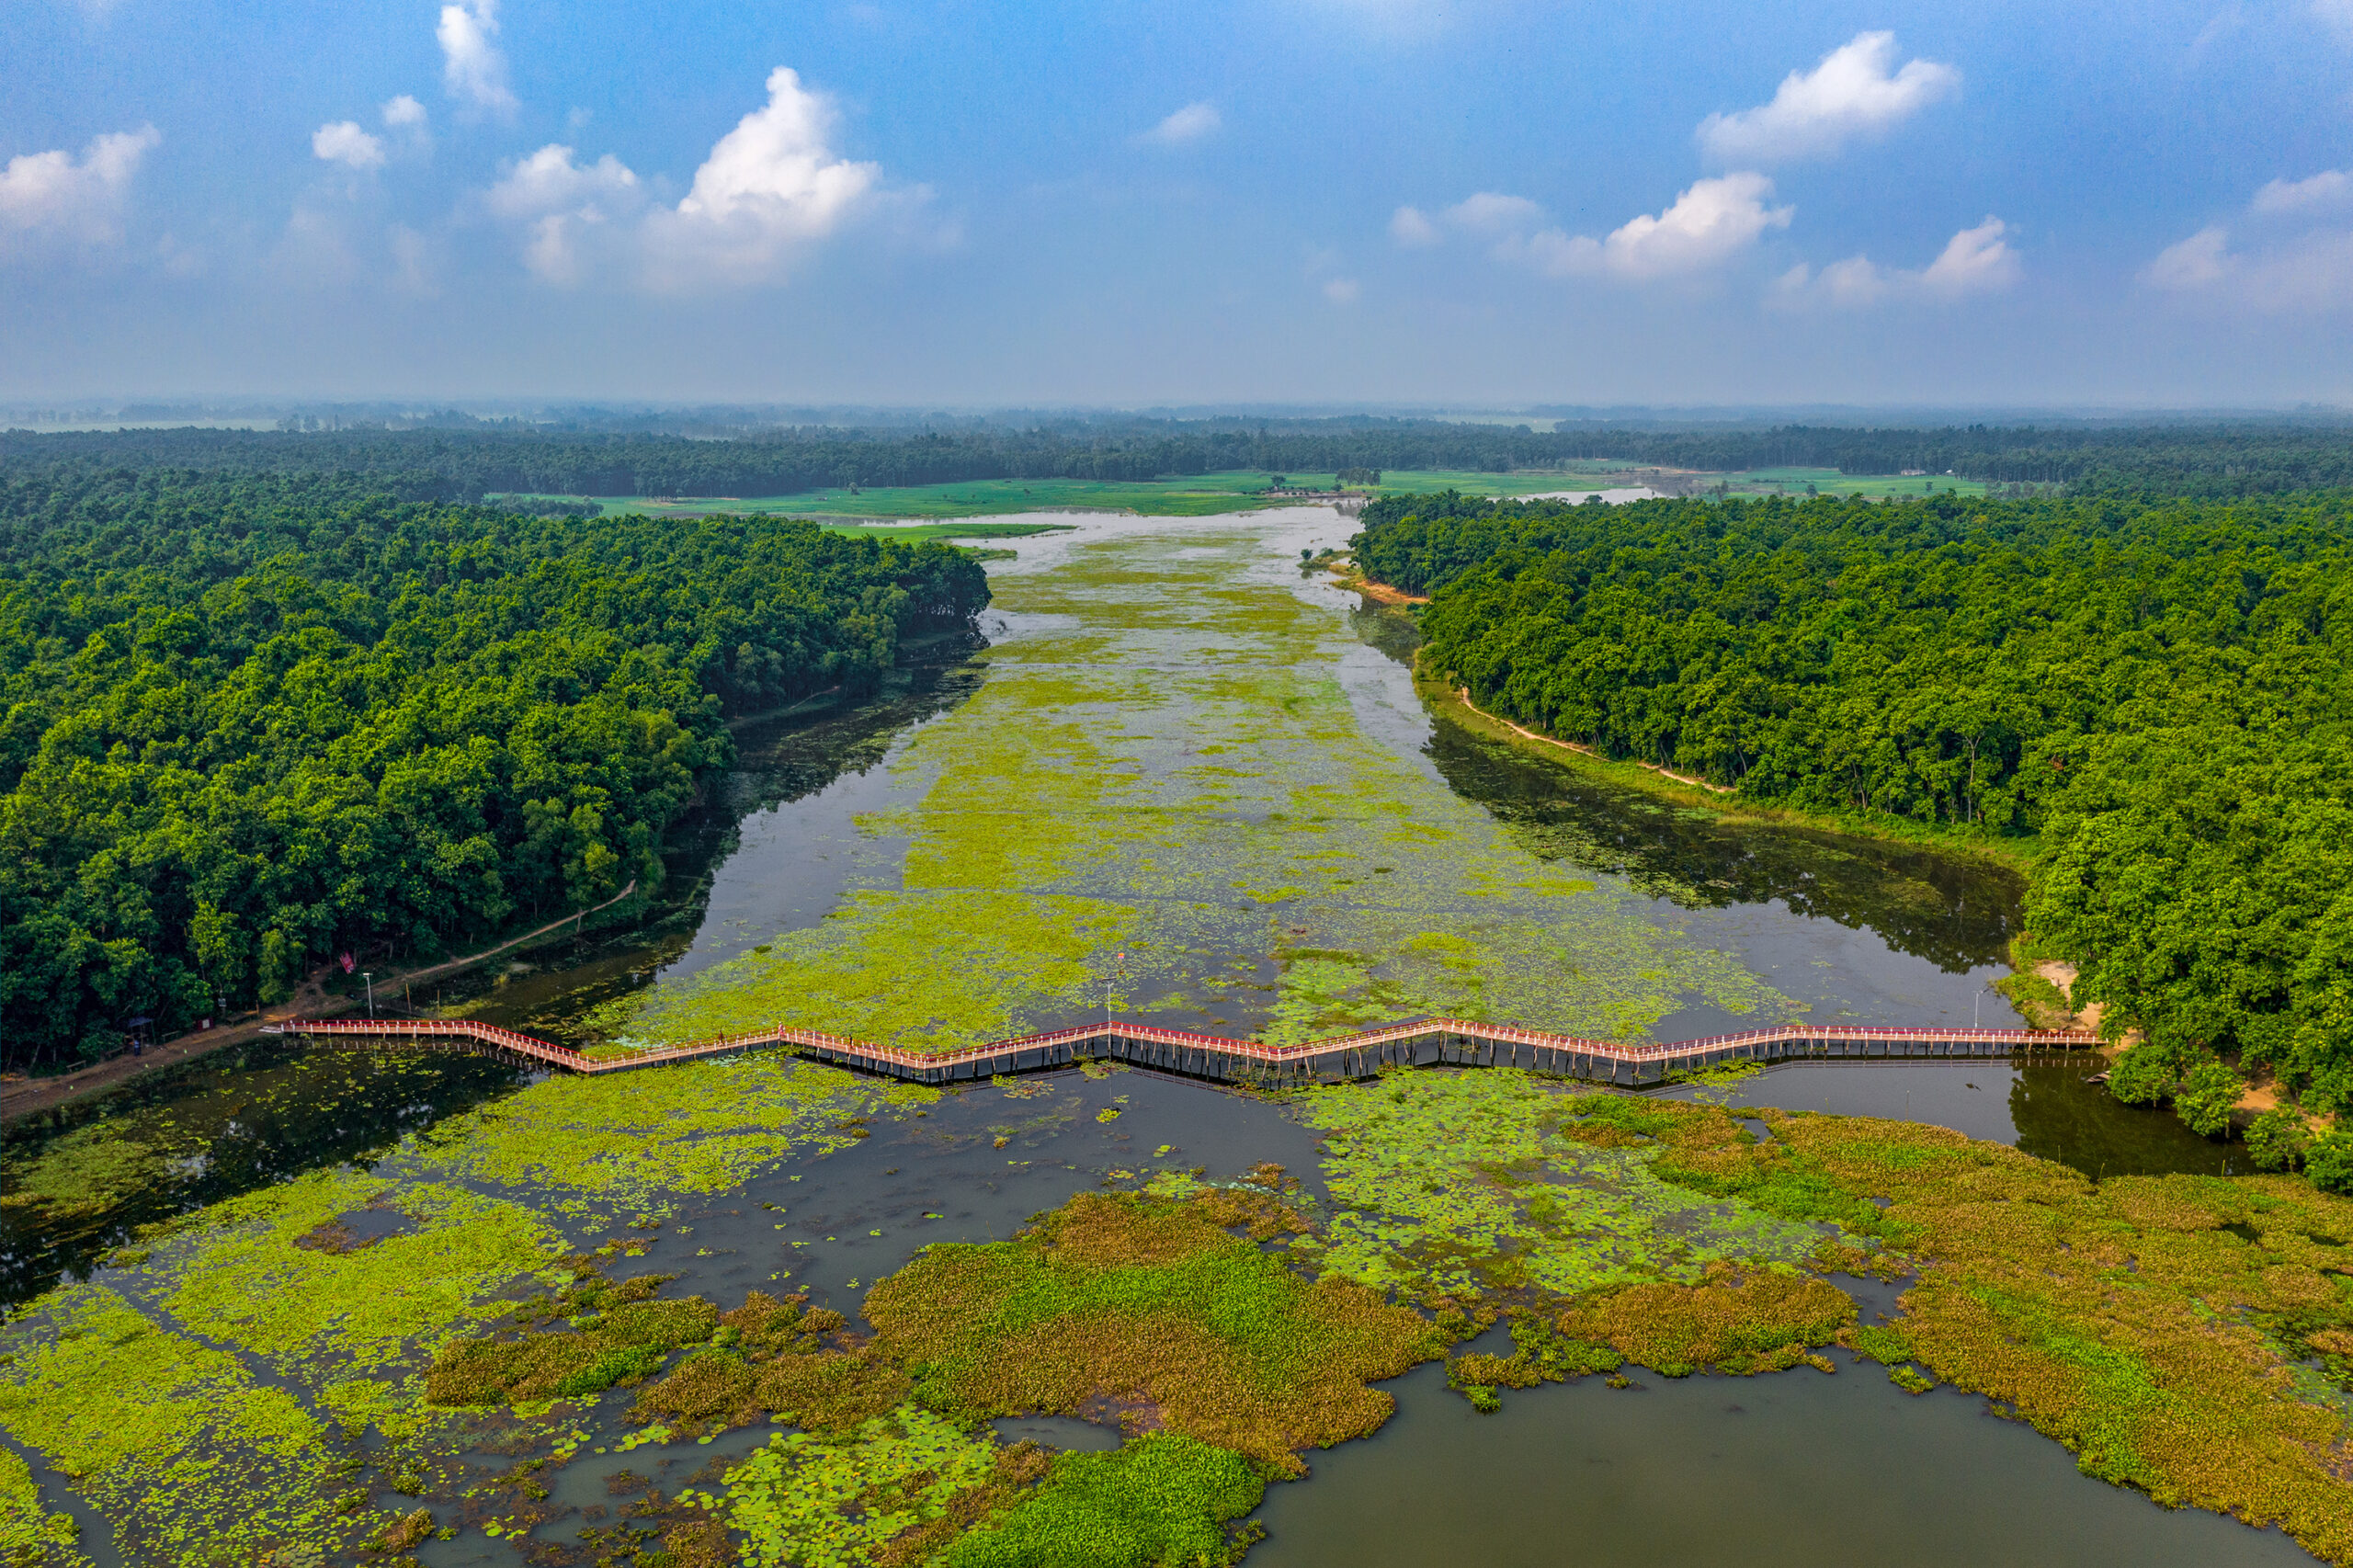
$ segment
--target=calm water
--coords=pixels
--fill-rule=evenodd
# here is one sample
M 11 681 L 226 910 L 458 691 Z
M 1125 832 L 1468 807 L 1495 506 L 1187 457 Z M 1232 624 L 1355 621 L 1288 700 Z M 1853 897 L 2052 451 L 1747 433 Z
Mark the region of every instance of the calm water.
M 1508 1394 L 1501 1415 L 1480 1417 L 1429 1367 L 1394 1382 L 1401 1414 L 1374 1438 L 1313 1456 L 1313 1481 L 1271 1489 L 1253 1568 L 1302 1564 L 1779 1562 L 2246 1563 L 2307 1561 L 2289 1541 L 2206 1515 L 2175 1514 L 2078 1475 L 2064 1450 L 1958 1394 L 1907 1397 L 1870 1365 L 1829 1377 L 1808 1370 L 1756 1380 L 1637 1378 L 1640 1392 L 1585 1383 Z M 1659 919 L 1740 959 L 1819 1017 L 1903 1023 L 2015 1022 L 1994 981 L 2018 918 L 2018 883 L 2003 870 L 1834 835 L 1733 824 L 1587 779 L 1429 718 L 1410 687 L 1410 627 L 1305 575 L 1296 590 L 1358 630 L 1336 673 L 1360 723 L 1542 857 L 1629 886 Z M 1132 1187 L 1161 1165 L 1230 1176 L 1269 1159 L 1313 1181 L 1313 1138 L 1275 1105 L 1142 1072 L 975 1086 L 831 1155 L 788 1162 L 733 1192 L 681 1205 L 640 1267 L 679 1275 L 670 1290 L 735 1302 L 750 1289 L 803 1288 L 845 1311 L 928 1242 L 1000 1239 L 1080 1190 Z M 747 728 L 738 772 L 672 848 L 669 903 L 649 930 L 537 953 L 422 1002 L 472 999 L 480 1017 L 575 1039 L 585 1014 L 665 974 L 688 974 L 823 916 L 849 892 L 895 888 L 900 846 L 858 826 L 888 796 L 888 762 L 911 733 L 976 690 L 986 670 L 958 649 L 936 649 L 858 710 Z M 0 1208 L 0 1289 L 16 1301 L 84 1269 L 131 1226 L 327 1163 L 367 1161 L 410 1129 L 524 1082 L 514 1071 L 466 1057 L 388 1057 L 274 1043 L 180 1070 L 104 1101 L 8 1130 L 11 1166 L 98 1123 L 159 1150 L 147 1179 L 66 1221 Z M 2085 1081 L 2085 1062 L 1779 1068 L 1722 1092 L 1738 1103 L 1914 1118 L 2024 1147 L 2092 1174 L 2224 1169 L 2233 1151 L 2192 1137 L 2169 1115 L 2121 1107 Z M 1304 510 L 1267 524 L 1271 557 L 1341 540 L 1351 523 Z M 670 1485 L 753 1436 L 639 1453 L 631 1469 Z M 621 1458 L 606 1455 L 563 1472 L 559 1500 L 590 1511 Z M 440 1568 L 517 1559 L 472 1533 L 421 1553 Z M 1660 1039 L 1739 1027 L 1745 1021 L 1691 1006 L 1662 1022 Z M 1067 1422 L 1007 1434 L 1097 1447 L 1110 1435 Z M 1021 636 L 1017 620 L 990 616 L 989 637 Z M 615 1429 L 629 1396 L 614 1395 L 598 1418 Z M 543 1533 L 566 1540 L 582 1523 L 577 1513 Z
M 2068 1568 L 2310 1563 L 2314 1560 L 2278 1531 L 2256 1531 L 2221 1516 L 2173 1511 L 2078 1473 L 2070 1454 L 2026 1426 L 1991 1415 L 1984 1400 L 1944 1391 L 1908 1396 L 1868 1361 L 1829 1376 L 1809 1369 L 1750 1379 L 1633 1377 L 1634 1388 L 1615 1391 L 1597 1379 L 1506 1394 L 1501 1412 L 1482 1416 L 1445 1386 L 1442 1367 L 1426 1367 L 1388 1385 L 1400 1398 L 1399 1414 L 1375 1437 L 1313 1456 L 1308 1482 L 1272 1488 L 1259 1516 L 1270 1536 L 1248 1556 L 1249 1568 L 1416 1568 L 1455 1562 L 1498 1568 L 1655 1568 L 1663 1564 L 1756 1568 L 1975 1568 L 1993 1563 Z

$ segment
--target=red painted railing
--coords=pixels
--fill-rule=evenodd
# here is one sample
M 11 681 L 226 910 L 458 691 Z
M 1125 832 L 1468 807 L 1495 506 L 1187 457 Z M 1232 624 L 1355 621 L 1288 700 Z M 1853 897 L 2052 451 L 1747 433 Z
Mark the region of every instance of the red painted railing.
M 1643 1065 L 1706 1059 L 1724 1051 L 1745 1054 L 1743 1048 L 1821 1041 L 1876 1041 L 1893 1046 L 1965 1043 L 2024 1048 L 2071 1048 L 2097 1043 L 2088 1032 L 2021 1029 L 1786 1025 L 1675 1042 L 1629 1044 L 1461 1019 L 1430 1019 L 1282 1047 L 1137 1023 L 1089 1024 L 938 1053 L 918 1051 L 787 1027 L 598 1059 L 506 1028 L 470 1020 L 337 1018 L 271 1025 L 269 1032 L 466 1040 L 566 1071 L 597 1074 L 773 1047 L 801 1047 L 870 1070 L 929 1074 L 999 1058 L 1011 1067 L 1028 1053 L 1108 1035 L 1124 1040 L 1191 1049 L 1267 1067 L 1305 1066 L 1321 1059 L 1437 1035 L 1533 1047 L 1603 1062 Z M 1895 1055 L 1933 1055 L 1916 1049 Z

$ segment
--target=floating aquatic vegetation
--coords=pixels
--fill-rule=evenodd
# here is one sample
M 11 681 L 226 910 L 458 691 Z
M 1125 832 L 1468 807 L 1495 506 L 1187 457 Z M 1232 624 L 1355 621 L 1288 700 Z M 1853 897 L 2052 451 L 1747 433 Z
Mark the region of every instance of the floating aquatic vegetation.
M 90 1560 L 79 1550 L 80 1526 L 70 1513 L 47 1511 L 28 1465 L 12 1450 L 0 1448 L 0 1562 L 10 1568 L 87 1568 Z
M 1301 1472 L 1296 1452 L 1374 1431 L 1394 1408 L 1391 1395 L 1366 1386 L 1437 1355 L 1442 1339 L 1425 1320 L 1347 1280 L 1305 1281 L 1282 1260 L 1222 1228 L 1231 1211 L 1139 1196 L 1081 1194 L 1009 1243 L 933 1245 L 868 1295 L 863 1312 L 877 1328 L 876 1349 L 909 1367 L 919 1402 L 933 1409 L 976 1415 L 1119 1413 L 1248 1455 L 1279 1474 Z
M 960 1539 L 937 1560 L 942 1568 L 1159 1568 L 1162 1564 L 1218 1565 L 1237 1561 L 1257 1532 L 1231 1530 L 1229 1524 L 1257 1506 L 1266 1481 L 1241 1456 L 1174 1432 L 1154 1432 L 1110 1452 L 1077 1452 L 1057 1455 L 1041 1486 L 1011 1507 Z
M 0 1209 L 40 1211 L 42 1218 L 55 1222 L 97 1215 L 119 1205 L 128 1196 L 156 1181 L 165 1175 L 169 1151 L 126 1133 L 119 1124 L 97 1120 L 50 1141 L 34 1159 L 8 1161 L 5 1196 L 0 1194 Z
M 1854 1300 L 1833 1285 L 1787 1267 L 1740 1268 L 1719 1263 L 1699 1285 L 1661 1282 L 1626 1287 L 1577 1304 L 1557 1316 L 1553 1326 L 1564 1338 L 1608 1345 L 1631 1360 L 1674 1378 L 1705 1369 L 1735 1374 L 1783 1370 L 1805 1362 L 1828 1368 L 1814 1349 L 1833 1343 L 1858 1320 Z
M 554 1077 L 479 1110 L 450 1119 L 415 1139 L 403 1162 L 419 1174 L 498 1185 L 525 1193 L 549 1193 L 564 1211 L 585 1215 L 597 1207 L 647 1210 L 683 1192 L 716 1193 L 738 1185 L 756 1170 L 795 1153 L 826 1152 L 857 1140 L 858 1119 L 934 1102 L 938 1092 L 911 1085 L 885 1085 L 797 1060 L 783 1051 L 767 1051 L 643 1073 Z
M 741 1561 L 756 1568 L 842 1568 L 872 1562 L 889 1540 L 943 1515 L 952 1495 L 988 1478 L 1000 1451 L 993 1440 L 918 1407 L 904 1406 L 866 1422 L 848 1436 L 831 1437 L 798 1431 L 779 1435 L 725 1474 L 723 1494 L 681 1493 L 679 1501 L 709 1508 L 742 1537 Z
M 53 1290 L 36 1310 L 0 1380 L 0 1426 L 68 1478 L 112 1526 L 117 1547 L 130 1562 L 244 1565 L 292 1540 L 332 1549 L 355 1544 L 388 1522 L 361 1494 L 353 1504 L 329 1432 L 287 1391 L 259 1382 L 232 1354 L 160 1327 L 112 1290 L 85 1284 Z
M 449 1406 L 538 1403 L 551 1400 L 585 1398 L 650 1374 L 675 1350 L 708 1340 L 719 1327 L 719 1313 L 700 1297 L 655 1301 L 653 1291 L 669 1277 L 647 1275 L 612 1283 L 591 1272 L 560 1296 L 547 1312 L 569 1320 L 569 1330 L 456 1340 L 443 1346 L 426 1373 L 426 1396 L 435 1404 Z
M 1565 1298 L 1605 1287 L 1667 1280 L 1696 1283 L 1714 1262 L 1805 1261 L 1822 1244 L 1821 1232 L 1738 1201 L 1721 1201 L 1661 1179 L 1652 1166 L 1667 1149 L 1653 1140 L 1670 1130 L 1684 1139 L 1737 1141 L 1750 1136 L 1722 1111 L 1576 1093 L 1513 1069 L 1392 1073 L 1376 1083 L 1311 1089 L 1294 1098 L 1297 1115 L 1329 1134 L 1321 1159 L 1335 1209 L 1320 1239 L 1298 1246 L 1328 1275 L 1424 1297 L 1522 1288 Z
M 10 1358 L 0 1364 L 0 1428 L 49 1460 L 103 1514 L 131 1561 L 246 1563 L 286 1546 L 358 1542 L 398 1523 L 349 1488 L 354 1465 L 371 1461 L 383 1486 L 418 1494 L 448 1471 L 456 1416 L 426 1406 L 420 1363 L 513 1307 L 497 1294 L 566 1253 L 566 1238 L 540 1212 L 660 1203 L 681 1190 L 721 1190 L 776 1159 L 854 1142 L 854 1119 L 936 1098 L 929 1090 L 864 1084 L 846 1074 L 775 1056 L 608 1081 L 553 1079 L 415 1138 L 373 1173 L 321 1170 L 165 1222 L 100 1286 L 54 1291 L 8 1332 Z M 472 1367 L 483 1387 L 526 1398 L 586 1392 L 653 1369 L 654 1357 L 616 1341 L 575 1367 Z M 709 1335 L 710 1308 L 647 1301 L 613 1310 L 664 1318 L 633 1340 L 686 1344 Z M 460 1182 L 494 1184 L 515 1196 L 492 1196 Z M 463 1381 L 444 1368 L 445 1395 Z
M 2347 1483 L 2348 1368 L 2329 1347 L 2353 1348 L 2353 1270 L 2346 1262 L 2353 1204 L 2288 1177 L 2123 1177 L 2095 1184 L 2063 1166 L 1934 1126 L 1766 1110 L 1772 1140 L 1675 1153 L 1692 1179 L 1790 1215 L 1871 1213 L 1895 1236 L 1918 1270 L 1893 1334 L 1856 1328 L 1856 1346 L 1882 1361 L 1915 1360 L 1938 1380 L 1990 1395 L 2075 1451 L 2085 1472 L 2144 1490 L 2162 1503 L 2226 1511 L 2256 1525 L 2276 1523 L 2320 1557 L 2353 1562 L 2353 1487 Z
M 281 1371 L 339 1377 L 392 1366 L 420 1342 L 429 1346 L 458 1327 L 504 1312 L 488 1299 L 520 1274 L 541 1267 L 563 1251 L 562 1238 L 528 1208 L 442 1183 L 396 1181 L 346 1170 L 317 1173 L 225 1202 L 167 1226 L 133 1292 L 204 1337 L 258 1354 Z M 410 1227 L 355 1251 L 338 1252 L 301 1244 L 324 1223 L 375 1203 L 394 1206 Z
M 1697 948 L 1626 891 L 1558 869 L 1362 724 L 1333 672 L 1355 638 L 1343 623 L 1264 564 L 1255 533 L 1089 540 L 1063 553 L 1052 567 L 994 579 L 997 607 L 1021 616 L 1024 630 L 984 654 L 989 677 L 964 704 L 912 734 L 893 760 L 895 802 L 864 820 L 866 831 L 907 844 L 898 885 L 858 891 L 827 920 L 617 1006 L 601 1022 L 620 1048 L 787 1023 L 936 1051 L 1075 1020 L 1101 1007 L 1245 1023 L 1286 1040 L 1407 1012 L 1447 1011 L 1630 1038 L 1693 997 L 1738 1013 L 1790 1005 L 1733 960 Z M 1234 954 L 1263 954 L 1268 974 L 1236 981 Z
M 1984 1389 L 2078 1450 L 2092 1472 L 2288 1527 L 2317 1551 L 2353 1562 L 2342 1469 L 2353 1337 L 2347 1206 L 2294 1183 L 2085 1183 L 2054 1167 L 1925 1129 L 1763 1112 L 1776 1136 L 1759 1144 L 1722 1108 L 1578 1093 L 1524 1074 L 1436 1072 L 1296 1096 L 1301 1117 L 1324 1131 L 1325 1211 L 1273 1171 L 1234 1187 L 1125 1154 L 1147 1196 L 1079 1198 L 1010 1243 L 933 1248 L 873 1290 L 870 1341 L 802 1299 L 754 1293 L 737 1309 L 545 1270 L 614 1219 L 737 1188 L 779 1161 L 847 1148 L 876 1120 L 934 1098 L 765 1052 L 725 1063 L 538 1085 L 412 1140 L 371 1173 L 319 1175 L 171 1224 L 91 1284 L 51 1293 L 6 1336 L 0 1428 L 76 1485 L 91 1545 L 108 1528 L 131 1562 L 289 1564 L 410 1540 L 421 1494 L 468 1528 L 522 1541 L 551 1514 L 552 1470 L 590 1442 L 644 1451 L 779 1416 L 799 1428 L 700 1485 L 688 1510 L 649 1498 L 610 1534 L 679 1562 L 1038 1564 L 1226 1560 L 1266 1473 L 1296 1473 L 1299 1449 L 1378 1427 L 1388 1396 L 1370 1386 L 1509 1311 L 1514 1353 L 1453 1359 L 1466 1392 L 1645 1363 L 1668 1370 L 1785 1366 L 1841 1337 L 1913 1380 Z M 1788 1004 L 1730 960 L 1695 947 L 1614 881 L 1560 871 L 1363 729 L 1335 680 L 1330 618 L 1238 564 L 1256 544 L 1210 537 L 1079 547 L 1065 568 L 1003 580 L 1029 631 L 993 649 L 983 691 L 895 754 L 899 800 L 866 825 L 909 845 L 897 883 L 870 878 L 830 921 L 632 1004 L 616 1029 L 647 1040 L 791 1020 L 933 1046 L 1120 1009 L 1242 1019 L 1284 1040 L 1407 1011 L 1457 1012 L 1631 1037 L 1691 999 L 1768 1014 Z M 116 1192 L 181 1147 L 160 1119 L 49 1149 L 42 1204 Z M 1116 1454 L 1057 1456 L 998 1445 L 969 1420 L 995 1410 L 1121 1418 L 1139 1436 Z M 1813 1267 L 1918 1270 L 1900 1322 L 1865 1326 Z M 0 1453 L 0 1529 L 55 1531 L 58 1513 Z M 591 1436 L 587 1394 L 636 1377 L 632 1438 Z M 484 1335 L 532 1274 L 557 1292 Z M 516 1461 L 493 1479 L 453 1464 L 468 1446 Z M 1005 1142 L 1077 1118 L 1049 1099 Z M 496 1400 L 456 1413 L 426 1404 L 431 1365 L 446 1395 Z M 1392 1289 L 1435 1308 L 1438 1323 L 1381 1299 Z
M 846 1321 L 837 1312 L 808 1308 L 803 1294 L 777 1299 L 754 1290 L 742 1307 L 726 1313 L 710 1347 L 688 1358 L 676 1371 L 641 1394 L 633 1412 L 634 1419 L 660 1418 L 688 1435 L 711 1427 L 739 1426 L 772 1416 L 816 1433 L 841 1435 L 904 1403 L 910 1388 L 904 1370 L 874 1352 L 869 1341 L 842 1333 Z

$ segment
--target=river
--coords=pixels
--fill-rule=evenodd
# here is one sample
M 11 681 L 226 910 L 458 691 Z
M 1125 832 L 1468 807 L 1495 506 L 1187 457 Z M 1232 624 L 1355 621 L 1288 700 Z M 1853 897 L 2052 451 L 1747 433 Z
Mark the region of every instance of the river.
M 1073 529 L 1016 541 L 974 643 L 923 649 L 871 703 L 746 727 L 736 774 L 674 843 L 665 905 L 648 927 L 532 953 L 418 1001 L 602 1050 L 780 1021 L 913 1045 L 947 1046 L 1102 1016 L 1286 1040 L 1421 1014 L 1462 1011 L 1586 1034 L 1666 1040 L 1791 1017 L 1915 1025 L 2017 1022 L 1993 982 L 2018 916 L 2017 879 L 1976 861 L 1683 810 L 1520 753 L 1431 716 L 1412 688 L 1410 625 L 1300 566 L 1302 552 L 1343 542 L 1351 520 L 1309 508 L 1203 520 L 1054 517 Z M 1378 1436 L 1312 1457 L 1313 1479 L 1273 1488 L 1252 1564 L 1713 1561 L 2307 1562 L 2291 1541 L 2210 1515 L 2173 1512 L 2079 1474 L 2065 1451 L 1966 1395 L 1904 1395 L 1867 1362 L 1841 1371 L 1540 1387 L 1479 1416 L 1428 1366 L 1395 1382 L 1401 1412 Z M 1135 1186 L 1163 1168 L 1235 1173 L 1271 1160 L 1324 1202 L 1319 1136 L 1281 1105 L 1150 1073 L 1060 1074 L 859 1114 L 868 1131 L 722 1155 L 717 1176 L 668 1191 L 575 1182 L 540 1215 L 644 1216 L 646 1266 L 722 1302 L 785 1281 L 846 1311 L 931 1242 L 998 1240 L 1079 1192 Z M 143 1260 L 114 1251 L 147 1225 L 278 1184 L 425 1182 L 501 1204 L 547 1176 L 432 1165 L 418 1131 L 523 1106 L 535 1079 L 485 1062 L 266 1043 L 11 1131 L 0 1267 L 11 1301 L 39 1304 L 62 1279 L 158 1301 Z M 2227 1170 L 2231 1151 L 2100 1094 L 2077 1060 L 1784 1068 L 1680 1097 L 1931 1121 L 2103 1176 Z M 583 1455 L 535 1540 L 571 1540 L 619 1459 Z M 743 1437 L 636 1450 L 636 1470 L 669 1485 L 744 1449 Z M 417 1551 L 432 1564 L 517 1562 L 513 1544 L 471 1529 Z M 608 1394 L 583 1426 L 601 1441 L 622 1429 L 627 1397 Z M 9 1438 L 52 1488 L 74 1491 L 17 1426 Z M 1048 1422 L 1035 1432 L 1060 1444 L 1103 1442 Z M 722 1097 L 744 1067 L 698 1068 Z M 304 1374 L 256 1350 L 297 1392 Z M 85 1529 L 92 1561 L 118 1559 Z

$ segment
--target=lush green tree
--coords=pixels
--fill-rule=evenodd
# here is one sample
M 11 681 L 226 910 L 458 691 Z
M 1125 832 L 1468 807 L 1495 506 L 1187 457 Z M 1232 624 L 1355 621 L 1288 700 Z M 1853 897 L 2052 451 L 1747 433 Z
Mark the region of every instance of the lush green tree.
M 1426 662 L 1490 710 L 1609 754 L 1698 774 L 1745 795 L 1824 812 L 1892 816 L 1961 833 L 2040 837 L 2026 912 L 2037 942 L 2077 964 L 2076 1001 L 2105 1003 L 2109 1026 L 2147 1038 L 2116 1070 L 2120 1096 L 2173 1103 L 2187 1123 L 2211 1136 L 2227 1131 L 2241 1075 L 2267 1068 L 2313 1109 L 2353 1108 L 2353 505 L 2337 495 L 2285 503 L 2059 500 L 1970 503 L 1942 494 L 1923 501 L 1646 502 L 1622 507 L 1394 496 L 1369 506 L 1356 554 L 1374 578 L 1427 591 Z
M 906 635 L 965 626 L 988 599 L 984 574 L 968 552 L 765 518 L 597 518 L 403 502 L 306 476 L 115 472 L 59 481 L 0 472 L 0 1062 L 49 1063 L 111 1048 L 133 1015 L 170 1030 L 222 1008 L 283 999 L 324 957 L 369 944 L 404 954 L 437 954 L 510 923 L 584 908 L 660 881 L 662 835 L 733 758 L 725 720 L 834 687 L 856 694 L 881 680 Z
M 2249 1156 L 2260 1170 L 2274 1171 L 2291 1171 L 2302 1165 L 2310 1139 L 2305 1117 L 2289 1107 L 2277 1107 L 2256 1117 L 2246 1130 L 2245 1138 Z

